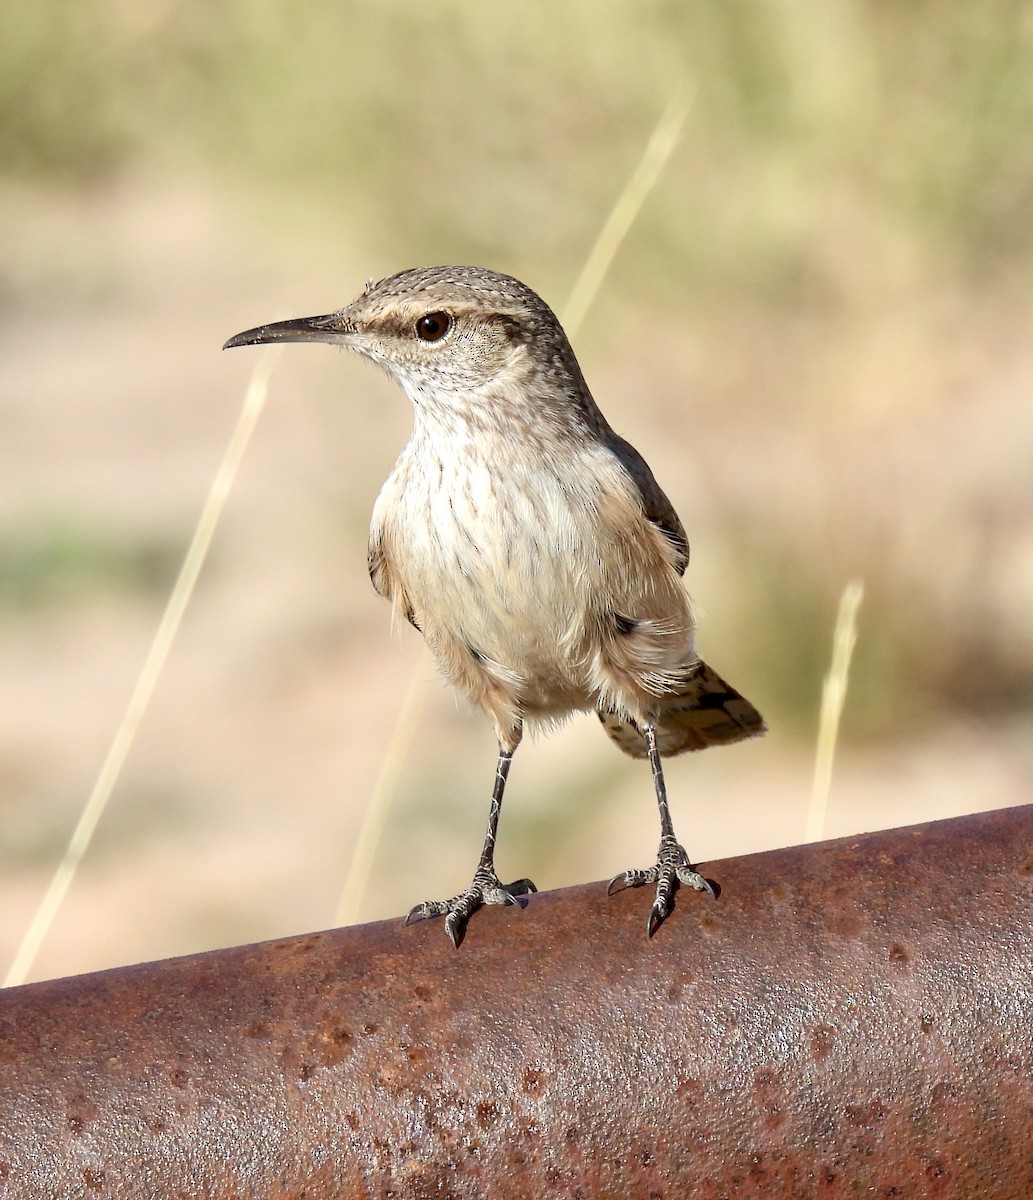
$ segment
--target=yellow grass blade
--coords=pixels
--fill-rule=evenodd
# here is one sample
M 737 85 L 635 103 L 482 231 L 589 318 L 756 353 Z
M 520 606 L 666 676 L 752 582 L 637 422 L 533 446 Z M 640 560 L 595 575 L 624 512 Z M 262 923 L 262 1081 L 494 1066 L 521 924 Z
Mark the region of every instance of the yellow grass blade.
M 422 696 L 420 685 L 430 660 L 429 653 L 424 649 L 419 656 L 421 660 L 409 682 L 356 840 L 351 860 L 333 920 L 335 927 L 350 924 L 357 920 L 392 803 L 397 794 L 398 786 L 422 708 Z
M 272 347 L 259 358 L 250 380 L 240 415 L 214 479 L 176 581 L 124 715 L 63 856 L 34 915 L 4 980 L 4 987 L 23 983 L 72 883 L 109 800 L 136 735 L 195 586 L 223 508 L 248 443 L 264 405 L 270 376 L 280 347 Z
M 851 661 L 857 638 L 857 614 L 863 595 L 863 583 L 856 580 L 848 584 L 841 597 L 834 631 L 832 659 L 823 687 L 812 794 L 806 822 L 805 842 L 819 841 L 824 833 L 835 754 L 841 717 L 846 698 Z
M 660 176 L 678 142 L 690 109 L 692 97 L 679 87 L 667 106 L 651 136 L 641 159 L 630 176 L 601 230 L 587 258 L 581 273 L 561 314 L 561 322 L 570 336 L 579 328 L 598 292 L 616 254 Z

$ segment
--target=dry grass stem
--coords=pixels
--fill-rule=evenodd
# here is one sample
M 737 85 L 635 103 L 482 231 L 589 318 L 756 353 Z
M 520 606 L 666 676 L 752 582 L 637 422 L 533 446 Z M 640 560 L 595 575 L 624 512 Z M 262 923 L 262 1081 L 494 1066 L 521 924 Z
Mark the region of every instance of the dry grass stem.
M 564 308 L 559 315 L 568 336 L 573 336 L 590 308 L 621 245 L 677 145 L 691 106 L 691 97 L 680 87 L 669 102 L 651 136 L 640 161 L 630 176 L 598 235 Z
M 251 377 L 238 421 L 216 474 L 153 641 L 124 714 L 92 790 L 72 834 L 62 858 L 27 929 L 4 980 L 4 986 L 14 986 L 24 982 L 71 885 L 104 812 L 141 723 L 196 584 L 224 506 L 246 448 L 266 401 L 269 379 L 280 348 L 267 349 L 258 360 Z
M 350 924 L 357 920 L 392 803 L 397 794 L 398 786 L 415 730 L 420 718 L 423 697 L 420 682 L 430 661 L 429 653 L 424 649 L 407 687 L 354 846 L 352 857 L 333 919 L 335 927 Z
M 805 841 L 812 842 L 820 840 L 824 832 L 836 749 L 841 718 L 846 698 L 851 661 L 857 638 L 857 614 L 863 595 L 863 583 L 856 580 L 848 584 L 841 597 L 834 631 L 832 658 L 823 686 L 812 793 L 806 822 Z

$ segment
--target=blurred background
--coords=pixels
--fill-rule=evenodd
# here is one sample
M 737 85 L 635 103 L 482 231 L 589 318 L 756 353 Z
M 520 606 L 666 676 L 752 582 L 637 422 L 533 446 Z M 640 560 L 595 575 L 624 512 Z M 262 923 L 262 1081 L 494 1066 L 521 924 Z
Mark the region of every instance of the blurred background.
M 678 832 L 700 862 L 803 840 L 819 707 L 839 596 L 852 578 L 866 587 L 825 832 L 829 837 L 1028 801 L 1033 741 L 1033 6 L 1000 0 L 970 6 L 861 0 L 734 0 L 718 5 L 611 0 L 521 4 L 152 0 L 38 0 L 6 12 L 0 74 L 0 956 L 9 961 L 79 814 L 123 713 L 242 400 L 256 351 L 219 352 L 228 335 L 268 320 L 331 311 L 357 295 L 365 280 L 424 262 L 478 262 L 520 276 L 561 312 L 600 228 L 677 89 L 692 99 L 682 137 L 573 341 L 589 382 L 610 422 L 642 450 L 688 527 L 703 653 L 767 715 L 767 739 L 669 764 Z M 31 974 L 43 978 L 331 925 L 356 837 L 410 687 L 418 710 L 359 917 L 391 916 L 465 885 L 479 851 L 496 754 L 491 728 L 440 684 L 415 632 L 397 629 L 366 578 L 365 543 L 370 506 L 409 430 L 408 404 L 383 375 L 325 346 L 289 346 L 278 361 L 265 410 L 177 642 L 97 836 Z M 647 768 L 620 756 L 589 716 L 517 755 L 502 824 L 498 870 L 551 889 L 648 863 L 658 826 Z

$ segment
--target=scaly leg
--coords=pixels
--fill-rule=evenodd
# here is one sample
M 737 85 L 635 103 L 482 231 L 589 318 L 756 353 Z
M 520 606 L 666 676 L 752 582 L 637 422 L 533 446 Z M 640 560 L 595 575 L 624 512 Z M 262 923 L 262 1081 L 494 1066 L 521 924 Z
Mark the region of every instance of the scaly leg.
M 608 885 L 607 894 L 611 895 L 621 889 L 656 883 L 655 899 L 647 922 L 647 934 L 651 938 L 673 908 L 675 893 L 680 883 L 715 896 L 714 886 L 692 867 L 686 851 L 675 837 L 654 725 L 642 725 L 641 730 L 646 740 L 660 817 L 661 835 L 656 866 L 642 870 L 631 869 L 614 877 Z
M 497 829 L 506 782 L 515 748 L 506 749 L 500 745 L 495 782 L 489 812 L 488 824 L 483 848 L 471 885 L 462 892 L 447 901 L 429 901 L 416 905 L 407 916 L 406 924 L 433 916 L 444 915 L 446 932 L 454 947 L 458 948 L 470 916 L 479 908 L 488 904 L 503 904 L 519 906 L 517 897 L 537 891 L 532 881 L 524 878 L 507 885 L 501 884 L 495 872 L 494 857 Z

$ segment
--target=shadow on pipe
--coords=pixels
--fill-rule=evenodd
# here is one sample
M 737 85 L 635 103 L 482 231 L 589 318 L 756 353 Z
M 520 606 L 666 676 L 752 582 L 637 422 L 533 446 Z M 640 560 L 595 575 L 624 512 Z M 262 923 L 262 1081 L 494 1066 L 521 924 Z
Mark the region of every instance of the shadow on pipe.
M 1033 805 L 706 865 L 723 886 L 720 900 L 682 893 L 676 911 L 650 942 L 642 931 L 649 897 L 629 890 L 607 900 L 602 883 L 533 896 L 525 911 L 489 909 L 475 915 L 461 951 L 453 951 L 437 921 L 406 928 L 397 920 L 11 989 L 0 994 L 0 1199 L 67 1200 L 71 1198 L 283 1200 L 564 1197 L 681 1200 L 686 1197 L 956 1197 L 1013 1200 L 1033 1192 Z

